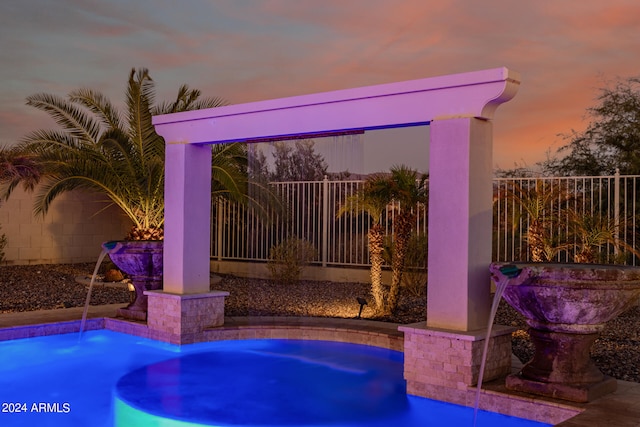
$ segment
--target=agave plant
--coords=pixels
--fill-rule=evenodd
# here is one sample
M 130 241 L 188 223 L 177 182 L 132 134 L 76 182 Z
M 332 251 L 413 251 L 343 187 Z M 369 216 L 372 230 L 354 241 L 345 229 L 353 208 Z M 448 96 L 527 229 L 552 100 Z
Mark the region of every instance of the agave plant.
M 182 85 L 174 102 L 155 104 L 155 87 L 147 69 L 134 69 L 130 72 L 126 93 L 126 112 L 122 113 L 101 93 L 90 89 L 74 90 L 66 98 L 44 93 L 33 95 L 27 98 L 27 104 L 48 113 L 59 126 L 60 130 L 39 130 L 27 135 L 15 149 L 19 154 L 35 157 L 44 169 L 42 183 L 36 196 L 34 210 L 36 214 L 46 214 L 51 204 L 60 194 L 77 189 L 84 189 L 104 194 L 111 204 L 117 205 L 134 223 L 126 239 L 131 240 L 162 240 L 164 220 L 164 176 L 165 142 L 152 125 L 152 116 L 156 115 L 226 105 L 225 101 L 219 98 L 200 98 L 200 91 Z M 239 143 L 214 147 L 213 177 L 217 180 L 213 187 L 220 194 L 240 196 L 243 192 L 246 179 L 242 171 L 246 169 L 246 151 Z

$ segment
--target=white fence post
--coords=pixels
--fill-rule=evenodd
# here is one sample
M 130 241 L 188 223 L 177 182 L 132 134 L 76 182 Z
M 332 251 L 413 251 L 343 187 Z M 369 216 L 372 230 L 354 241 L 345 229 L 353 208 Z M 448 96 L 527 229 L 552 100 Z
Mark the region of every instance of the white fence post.
M 620 222 L 620 195 L 621 191 L 620 186 L 620 173 L 619 168 L 616 168 L 614 176 L 614 237 L 615 243 L 614 250 L 614 254 L 618 255 L 619 232 Z
M 323 268 L 327 266 L 328 251 L 329 233 L 328 231 L 329 227 L 329 184 L 328 177 L 329 176 L 325 175 L 323 180 L 322 203 L 322 250 L 321 259 Z
M 217 257 L 218 261 L 222 261 L 223 257 L 223 219 L 225 214 L 227 214 L 223 212 L 223 202 L 222 198 L 218 197 L 217 204 L 217 214 L 216 218 L 217 226 Z

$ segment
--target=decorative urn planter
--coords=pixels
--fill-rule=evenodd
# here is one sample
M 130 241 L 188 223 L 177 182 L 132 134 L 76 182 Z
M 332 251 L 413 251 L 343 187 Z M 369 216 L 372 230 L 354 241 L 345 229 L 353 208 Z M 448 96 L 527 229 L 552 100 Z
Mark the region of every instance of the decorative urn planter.
M 132 320 L 146 320 L 147 310 L 147 297 L 143 292 L 147 290 L 158 290 L 162 288 L 163 262 L 163 241 L 157 240 L 155 241 L 110 241 L 102 244 L 103 249 L 107 251 L 113 263 L 122 271 L 128 275 L 135 289 L 135 300 L 126 307 L 118 310 L 118 315 Z
M 603 375 L 590 357 L 590 348 L 607 322 L 631 307 L 640 296 L 640 268 L 627 266 L 586 264 L 520 263 L 493 263 L 490 268 L 492 277 L 497 284 L 507 281 L 503 296 L 508 303 L 525 317 L 530 328 L 529 333 L 535 348 L 534 356 L 517 375 L 508 376 L 505 384 L 508 389 L 578 402 L 587 402 L 616 390 L 616 380 Z

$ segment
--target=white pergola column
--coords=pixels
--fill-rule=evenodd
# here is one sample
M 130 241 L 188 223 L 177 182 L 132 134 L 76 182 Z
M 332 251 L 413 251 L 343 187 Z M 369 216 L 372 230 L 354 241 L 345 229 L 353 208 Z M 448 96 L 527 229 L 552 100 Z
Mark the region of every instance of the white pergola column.
M 492 237 L 492 126 L 491 121 L 473 118 L 434 120 L 430 126 L 429 209 L 429 225 L 428 294 L 427 327 L 463 331 L 475 330 L 485 328 L 488 322 L 490 283 L 487 267 L 491 263 Z
M 207 328 L 224 324 L 224 299 L 229 292 L 210 291 L 210 236 L 211 182 L 211 146 L 206 144 L 188 144 L 171 142 L 166 145 L 165 162 L 165 217 L 163 259 L 163 291 L 145 291 L 148 298 L 148 308 L 147 323 L 152 338 L 170 342 L 176 344 L 187 344 L 202 340 L 202 332 Z
M 209 292 L 210 270 L 209 264 L 210 256 L 211 164 L 212 158 L 210 145 L 170 143 L 166 144 L 165 176 L 165 231 L 163 288 L 165 292 L 180 294 L 189 294 Z

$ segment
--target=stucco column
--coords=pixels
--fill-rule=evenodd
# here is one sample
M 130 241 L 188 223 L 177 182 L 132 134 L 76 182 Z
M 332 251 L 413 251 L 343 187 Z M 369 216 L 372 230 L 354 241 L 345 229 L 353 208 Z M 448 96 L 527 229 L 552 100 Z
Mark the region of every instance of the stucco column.
M 461 331 L 468 331 L 486 328 L 490 306 L 490 280 L 488 267 L 491 261 L 492 217 L 492 125 L 490 121 L 473 118 L 458 118 L 432 121 L 430 125 L 429 230 L 428 287 L 427 327 Z
M 165 178 L 165 208 L 164 251 L 164 292 L 179 294 L 192 294 L 209 292 L 210 280 L 210 227 L 211 191 L 211 164 L 212 158 L 210 145 L 170 143 L 166 144 Z

